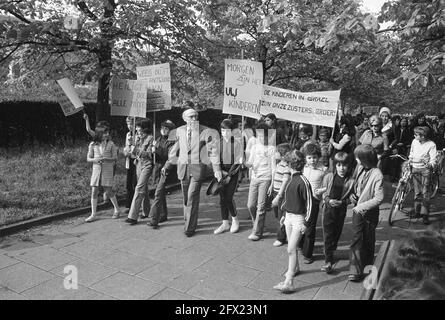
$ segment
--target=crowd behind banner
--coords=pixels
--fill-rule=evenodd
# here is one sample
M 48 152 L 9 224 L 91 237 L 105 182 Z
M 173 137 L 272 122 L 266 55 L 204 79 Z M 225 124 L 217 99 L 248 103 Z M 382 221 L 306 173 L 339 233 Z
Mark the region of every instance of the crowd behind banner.
M 128 131 L 123 150 L 126 158 L 127 182 L 126 224 L 137 225 L 140 219 L 148 218 L 148 226 L 157 230 L 168 218 L 165 184 L 166 178 L 176 164 L 178 177 L 182 185 L 184 220 L 184 232 L 187 237 L 194 236 L 198 223 L 200 190 L 210 168 L 214 175 L 206 194 L 219 196 L 222 222 L 214 231 L 215 235 L 225 232 L 237 233 L 240 227 L 234 195 L 242 179 L 249 179 L 249 192 L 246 204 L 252 220 L 252 230 L 248 239 L 254 241 L 262 239 L 267 212 L 272 210 L 277 221 L 277 237 L 272 246 L 279 247 L 287 243 L 289 258 L 285 279 L 273 288 L 285 292 L 294 292 L 293 280 L 300 272 L 298 256 L 300 250 L 304 263 L 312 263 L 318 216 L 322 219 L 325 264 L 320 268 L 327 273 L 332 273 L 336 262 L 335 251 L 342 232 L 347 207 L 352 204 L 352 220 L 353 236 L 350 249 L 351 273 L 348 278 L 352 281 L 362 281 L 365 275 L 365 267 L 373 263 L 375 247 L 375 232 L 379 219 L 379 208 L 384 196 L 384 178 L 394 182 L 400 177 L 403 159 L 409 161 L 413 171 L 415 209 L 412 216 L 423 219 L 424 224 L 429 224 L 429 182 L 432 170 L 441 160 L 442 150 L 445 146 L 445 123 L 443 118 L 427 117 L 422 113 L 413 118 L 392 114 L 389 108 L 384 107 L 375 115 L 359 114 L 355 116 L 345 115 L 338 118 L 333 129 L 279 119 L 273 114 L 267 114 L 256 120 L 229 116 L 219 124 L 219 131 L 199 124 L 199 113 L 193 109 L 188 109 L 182 113 L 183 125 L 167 119 L 161 124 L 160 134 L 154 137 L 151 119 L 126 117 Z M 92 192 L 91 197 L 92 212 L 85 222 L 95 222 L 98 190 L 102 187 L 114 206 L 113 218 L 119 218 L 122 212 L 112 191 L 115 164 L 117 160 L 117 149 L 110 136 L 110 125 L 106 121 L 98 122 L 94 131 L 89 126 L 88 117 L 85 116 L 88 131 L 93 138 L 88 150 L 88 160 L 93 166 L 91 181 Z M 148 198 L 148 180 L 152 175 L 157 182 L 153 203 Z

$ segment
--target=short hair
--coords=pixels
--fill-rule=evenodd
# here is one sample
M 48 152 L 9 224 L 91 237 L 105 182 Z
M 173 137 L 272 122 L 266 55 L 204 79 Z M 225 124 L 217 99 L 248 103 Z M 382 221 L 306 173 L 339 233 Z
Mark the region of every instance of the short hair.
M 383 123 L 382 119 L 378 116 L 377 115 L 373 115 L 369 120 L 369 122 L 371 125 L 375 124 L 381 127 L 383 127 Z
M 364 144 L 357 146 L 354 151 L 354 153 L 355 157 L 359 159 L 363 167 L 368 168 L 366 169 L 372 168 L 376 168 L 378 163 L 378 159 L 376 150 L 370 145 Z
M 229 119 L 223 119 L 220 125 L 221 130 L 222 129 L 229 129 L 233 130 L 235 126 L 233 121 Z
M 270 113 L 266 115 L 265 114 L 264 118 L 268 118 L 275 122 L 277 121 L 276 115 L 272 113 Z
M 105 133 L 110 131 L 110 128 L 107 126 L 103 126 L 105 125 L 98 124 L 95 128 L 94 133 L 93 140 L 95 143 L 99 143 L 102 142 L 103 138 L 103 136 Z
M 151 119 L 147 118 L 142 118 L 136 122 L 136 127 L 140 127 L 142 132 L 148 134 L 150 133 L 152 128 L 152 124 Z
M 291 144 L 289 143 L 282 143 L 277 146 L 277 152 L 281 155 L 279 156 L 284 156 L 293 149 Z
M 305 157 L 303 153 L 297 150 L 293 150 L 295 151 L 290 152 L 285 155 L 285 159 L 291 169 L 298 171 L 299 171 L 303 170 L 305 163 Z
M 110 123 L 106 120 L 102 120 L 98 122 L 96 126 L 96 127 L 98 126 L 107 127 L 109 130 L 110 126 Z
M 163 127 L 165 127 L 171 130 L 175 129 L 176 126 L 175 125 L 171 120 L 167 119 L 168 120 L 163 121 L 160 126 Z
M 312 136 L 313 131 L 312 130 L 312 126 L 306 124 L 302 124 L 299 129 L 299 133 L 303 133 L 309 136 Z
M 321 150 L 319 146 L 317 144 L 313 143 L 309 143 L 304 148 L 303 147 L 305 156 L 316 156 L 320 158 L 321 156 Z
M 430 129 L 426 126 L 418 126 L 414 128 L 414 133 L 424 137 L 427 138 L 428 138 L 430 133 Z

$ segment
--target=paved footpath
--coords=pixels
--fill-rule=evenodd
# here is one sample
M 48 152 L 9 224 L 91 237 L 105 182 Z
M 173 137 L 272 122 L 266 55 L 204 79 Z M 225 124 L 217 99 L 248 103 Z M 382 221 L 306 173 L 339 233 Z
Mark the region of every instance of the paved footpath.
M 89 224 L 83 222 L 86 215 L 39 227 L 0 239 L 0 300 L 13 299 L 174 299 L 182 300 L 193 299 L 267 300 L 322 299 L 359 299 L 363 288 L 362 284 L 347 281 L 349 245 L 351 237 L 351 211 L 348 212 L 338 250 L 335 272 L 329 276 L 319 270 L 323 263 L 321 218 L 318 222 L 315 262 L 309 265 L 300 263 L 302 272 L 294 281 L 299 290 L 291 294 L 282 294 L 271 287 L 282 280 L 287 266 L 286 246 L 276 248 L 272 246 L 277 223 L 272 213 L 267 213 L 265 238 L 255 243 L 247 239 L 252 225 L 246 206 L 248 185 L 243 183 L 236 195 L 241 225 L 240 233 L 215 235 L 213 231 L 220 223 L 219 198 L 205 196 L 206 184 L 202 187 L 199 226 L 196 235 L 188 239 L 183 233 L 182 199 L 179 190 L 168 196 L 169 210 L 169 220 L 161 225 L 160 229 L 154 230 L 146 226 L 144 220 L 134 227 L 124 223 L 124 217 L 118 220 L 111 220 L 111 210 L 102 211 L 100 220 Z M 385 204 L 381 206 L 381 221 L 377 229 L 377 252 L 382 242 L 389 239 L 399 238 L 409 231 L 424 230 L 425 226 L 420 221 L 414 222 L 401 221 L 398 227 L 390 229 L 386 221 L 393 189 L 388 185 Z M 78 271 L 79 286 L 77 290 L 65 290 L 63 278 L 74 273 L 66 266 L 75 266 Z M 433 211 L 440 212 L 431 219 L 436 222 L 445 208 L 445 197 L 439 194 L 433 202 Z

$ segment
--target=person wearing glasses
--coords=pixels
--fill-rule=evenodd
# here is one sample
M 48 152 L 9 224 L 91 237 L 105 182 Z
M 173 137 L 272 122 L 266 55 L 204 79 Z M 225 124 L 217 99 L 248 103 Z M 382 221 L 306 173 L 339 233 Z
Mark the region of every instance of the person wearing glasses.
M 387 136 L 382 133 L 382 129 L 383 125 L 382 120 L 379 116 L 373 115 L 370 119 L 370 129 L 365 131 L 362 135 L 359 140 L 359 144 L 366 145 L 370 145 L 376 150 L 378 158 L 378 168 L 381 168 L 381 164 L 382 160 L 389 149 L 389 145 Z

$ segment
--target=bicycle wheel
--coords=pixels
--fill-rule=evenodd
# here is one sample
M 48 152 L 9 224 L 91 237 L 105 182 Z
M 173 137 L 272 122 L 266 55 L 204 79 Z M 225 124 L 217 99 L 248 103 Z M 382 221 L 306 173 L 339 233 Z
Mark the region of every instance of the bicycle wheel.
M 432 174 L 430 184 L 430 198 L 434 198 L 436 195 L 439 188 L 439 179 L 440 177 L 438 173 L 436 172 Z
M 394 219 L 396 215 L 400 208 L 399 207 L 402 199 L 401 199 L 403 195 L 404 187 L 401 183 L 399 183 L 393 196 L 390 210 L 389 214 L 388 221 L 389 226 L 392 226 L 395 219 Z

